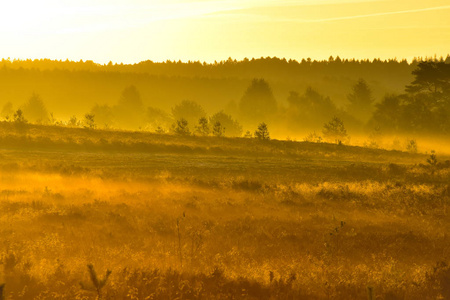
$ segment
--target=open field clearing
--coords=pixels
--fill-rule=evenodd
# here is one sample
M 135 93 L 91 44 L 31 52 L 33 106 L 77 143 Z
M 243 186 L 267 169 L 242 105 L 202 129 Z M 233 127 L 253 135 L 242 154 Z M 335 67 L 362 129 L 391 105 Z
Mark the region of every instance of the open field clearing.
M 315 0 L 141 0 L 87 1 L 24 0 L 1 3 L 0 30 L 0 300 L 446 300 L 450 300 L 450 53 L 450 1 Z
M 448 207 L 450 203 L 450 165 L 446 157 L 438 157 L 438 165 L 427 164 L 428 155 L 325 144 L 188 137 L 184 138 L 137 133 L 142 143 L 132 139 L 124 140 L 121 133 L 109 134 L 98 131 L 62 129 L 76 138 L 70 141 L 58 138 L 44 127 L 35 126 L 22 135 L 9 131 L 2 132 L 3 146 L 0 152 L 0 247 L 3 270 L 1 274 L 6 299 L 95 299 L 99 295 L 105 299 L 313 299 L 365 299 L 371 289 L 374 299 L 431 299 L 450 297 L 450 256 Z M 108 268 L 112 272 L 102 289 L 90 291 L 87 264 L 93 264 L 101 279 Z M 14 145 L 18 140 L 29 148 L 25 152 Z M 239 151 L 240 144 L 245 148 L 252 144 L 253 152 Z M 98 142 L 101 134 L 109 137 L 108 142 Z M 157 143 L 158 150 L 148 150 Z M 121 148 L 114 147 L 121 141 Z

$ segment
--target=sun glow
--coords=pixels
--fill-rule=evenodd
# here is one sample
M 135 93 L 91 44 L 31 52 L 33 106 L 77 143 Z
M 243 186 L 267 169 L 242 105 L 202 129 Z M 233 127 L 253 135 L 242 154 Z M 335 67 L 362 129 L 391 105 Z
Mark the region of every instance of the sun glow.
M 317 1 L 302 0 L 284 1 L 235 1 L 190 1 L 186 0 L 166 1 L 119 0 L 115 1 L 63 1 L 46 0 L 42 1 L 8 1 L 2 5 L 2 17 L 0 21 L 0 57 L 22 58 L 91 59 L 103 63 L 110 61 L 130 63 L 148 59 L 158 61 L 172 59 L 212 61 L 232 57 L 239 59 L 246 57 L 275 56 L 294 58 L 311 57 L 321 59 L 333 55 L 361 58 L 372 57 L 407 57 L 433 55 L 446 55 L 450 44 L 450 6 L 444 0 L 432 0 L 427 2 L 402 0 L 394 1 L 337 0 Z M 417 40 L 418 34 L 422 37 L 419 44 Z

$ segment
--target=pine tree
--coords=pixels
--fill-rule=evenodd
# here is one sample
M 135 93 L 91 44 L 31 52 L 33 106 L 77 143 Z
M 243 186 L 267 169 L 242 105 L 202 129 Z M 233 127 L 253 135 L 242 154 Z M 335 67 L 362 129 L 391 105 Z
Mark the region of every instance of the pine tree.
M 365 80 L 360 78 L 357 83 L 353 86 L 352 91 L 347 97 L 350 102 L 348 106 L 348 112 L 358 119 L 363 121 L 367 121 L 371 114 L 373 109 L 373 104 L 374 100 L 372 96 L 372 93 Z
M 270 135 L 268 129 L 267 124 L 263 122 L 264 123 L 260 123 L 256 131 L 255 130 L 255 135 L 258 139 L 263 140 L 268 140 L 270 139 Z

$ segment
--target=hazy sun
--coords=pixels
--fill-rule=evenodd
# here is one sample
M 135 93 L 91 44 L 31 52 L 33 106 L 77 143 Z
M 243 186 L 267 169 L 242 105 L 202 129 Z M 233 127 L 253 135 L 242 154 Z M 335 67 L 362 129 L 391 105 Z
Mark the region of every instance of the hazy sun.
M 173 0 L 118 0 L 114 1 L 98 0 L 61 1 L 51 0 L 36 1 L 25 0 L 2 2 L 0 24 L 0 57 L 24 58 L 89 59 L 104 63 L 110 60 L 118 62 L 135 62 L 148 59 L 159 61 L 170 59 L 214 61 L 231 57 L 239 59 L 246 57 L 276 56 L 300 59 L 306 57 L 325 59 L 330 55 L 361 58 L 376 57 L 407 57 L 446 54 L 450 45 L 450 7 L 447 0 L 412 1 L 400 0 L 393 1 L 373 0 L 285 0 L 281 1 L 265 0 L 213 0 L 209 1 Z

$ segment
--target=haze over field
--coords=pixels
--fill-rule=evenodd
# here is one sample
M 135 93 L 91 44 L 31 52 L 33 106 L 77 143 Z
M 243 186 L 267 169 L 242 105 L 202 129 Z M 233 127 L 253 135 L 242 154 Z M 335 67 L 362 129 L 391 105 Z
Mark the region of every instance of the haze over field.
M 412 1 L 400 0 L 107 0 L 21 0 L 2 2 L 0 22 L 0 300 L 45 299 L 266 300 L 320 299 L 417 300 L 450 299 L 450 53 L 450 6 L 447 0 Z

